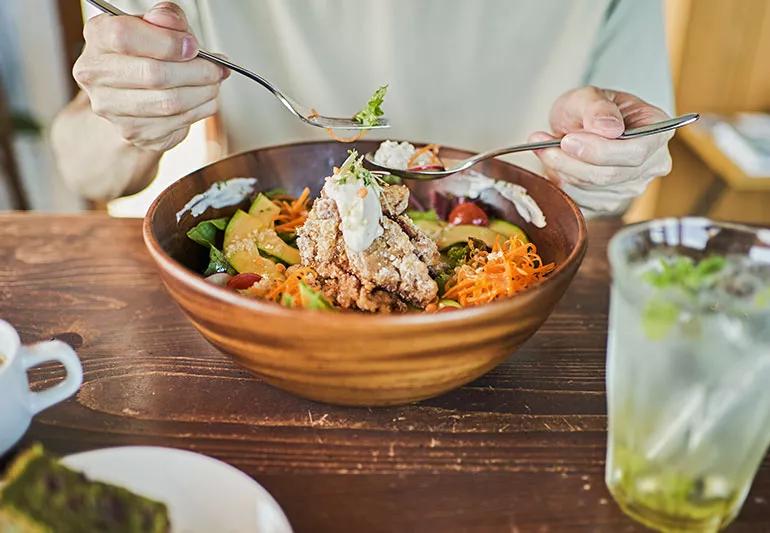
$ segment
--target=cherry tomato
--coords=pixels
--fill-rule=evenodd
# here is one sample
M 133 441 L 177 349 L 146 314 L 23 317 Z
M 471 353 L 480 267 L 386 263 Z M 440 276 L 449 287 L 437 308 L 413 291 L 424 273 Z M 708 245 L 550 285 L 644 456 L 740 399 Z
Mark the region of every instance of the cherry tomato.
M 227 283 L 227 287 L 231 289 L 238 290 L 244 290 L 250 288 L 254 283 L 258 282 L 263 278 L 259 274 L 253 273 L 243 273 L 233 276 Z
M 449 213 L 448 222 L 453 225 L 465 225 L 488 226 L 489 222 L 489 219 L 486 213 L 474 203 L 469 202 L 459 204 Z

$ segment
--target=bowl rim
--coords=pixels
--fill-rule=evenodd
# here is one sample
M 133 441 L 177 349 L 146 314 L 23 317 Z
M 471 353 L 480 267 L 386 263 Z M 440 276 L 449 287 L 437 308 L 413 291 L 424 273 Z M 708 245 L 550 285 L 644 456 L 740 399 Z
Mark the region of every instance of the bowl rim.
M 557 280 L 569 275 L 570 267 L 582 259 L 587 247 L 587 227 L 585 219 L 577 204 L 560 188 L 545 178 L 529 170 L 504 160 L 496 160 L 544 181 L 564 199 L 578 221 L 577 243 L 566 258 L 549 276 L 539 283 L 523 290 L 514 297 L 502 299 L 483 305 L 459 309 L 446 313 L 366 313 L 351 311 L 330 313 L 313 310 L 288 308 L 274 303 L 247 297 L 208 282 L 200 275 L 174 259 L 163 250 L 154 233 L 151 222 L 162 198 L 170 191 L 180 185 L 182 181 L 210 166 L 260 150 L 274 149 L 311 144 L 332 144 L 335 140 L 310 140 L 279 144 L 244 150 L 212 162 L 181 177 L 165 188 L 154 200 L 145 215 L 142 226 L 145 245 L 159 270 L 208 297 L 223 303 L 279 318 L 311 318 L 315 321 L 339 324 L 340 319 L 349 323 L 372 324 L 395 326 L 454 323 L 470 321 L 488 316 L 493 310 L 503 315 L 507 308 L 513 309 L 522 297 L 530 297 L 548 284 L 553 285 Z M 446 149 L 469 153 L 475 152 L 442 145 Z

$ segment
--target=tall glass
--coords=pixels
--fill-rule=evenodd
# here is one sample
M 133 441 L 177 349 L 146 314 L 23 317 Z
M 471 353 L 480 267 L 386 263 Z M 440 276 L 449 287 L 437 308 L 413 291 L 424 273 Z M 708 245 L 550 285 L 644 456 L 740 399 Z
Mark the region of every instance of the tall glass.
M 660 531 L 716 531 L 726 526 L 738 513 L 770 441 L 770 231 L 694 218 L 659 220 L 622 229 L 610 242 L 609 255 L 613 277 L 610 311 L 607 372 L 608 415 L 607 486 L 620 507 L 630 516 Z

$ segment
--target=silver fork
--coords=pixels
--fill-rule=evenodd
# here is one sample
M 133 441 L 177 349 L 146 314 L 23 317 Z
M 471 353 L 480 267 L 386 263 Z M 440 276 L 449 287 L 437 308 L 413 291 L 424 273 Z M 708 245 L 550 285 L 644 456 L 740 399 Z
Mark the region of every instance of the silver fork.
M 350 118 L 330 117 L 321 115 L 312 108 L 299 103 L 285 94 L 274 85 L 259 75 L 243 67 L 203 50 L 199 50 L 197 56 L 234 71 L 258 83 L 268 90 L 294 115 L 301 120 L 310 125 L 318 127 L 346 130 L 379 129 L 391 127 L 389 121 L 385 118 L 379 118 L 374 125 L 366 126 L 356 122 Z M 86 0 L 91 4 L 105 13 L 117 16 L 131 16 L 105 0 Z
M 480 153 L 467 159 L 455 162 L 452 168 L 441 170 L 419 170 L 397 169 L 378 164 L 374 159 L 374 152 L 370 152 L 365 155 L 365 159 L 373 168 L 407 179 L 427 180 L 440 179 L 465 170 L 484 160 L 507 154 L 528 151 L 559 147 L 561 143 L 560 139 L 522 144 Z M 683 127 L 698 120 L 700 114 L 690 113 L 644 126 L 627 130 L 617 138 L 623 140 L 657 134 Z

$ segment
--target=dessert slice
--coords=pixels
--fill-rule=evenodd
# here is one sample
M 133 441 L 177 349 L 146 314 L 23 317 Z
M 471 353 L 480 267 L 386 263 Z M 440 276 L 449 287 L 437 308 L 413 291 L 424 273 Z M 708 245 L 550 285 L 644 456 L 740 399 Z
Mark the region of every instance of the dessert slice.
M 83 474 L 69 469 L 52 456 L 47 454 L 40 445 L 35 445 L 20 455 L 11 465 L 4 480 L 0 486 L 0 531 L 7 533 L 77 533 L 100 532 L 123 533 L 164 533 L 170 530 L 167 508 L 164 504 L 137 495 L 123 488 L 87 479 Z

